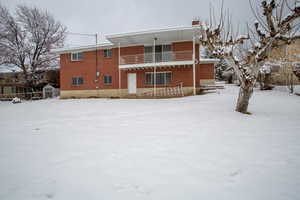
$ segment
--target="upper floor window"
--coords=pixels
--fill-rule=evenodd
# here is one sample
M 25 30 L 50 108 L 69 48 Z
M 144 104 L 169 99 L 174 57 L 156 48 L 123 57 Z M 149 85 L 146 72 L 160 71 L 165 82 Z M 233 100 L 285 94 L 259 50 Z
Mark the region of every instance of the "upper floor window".
M 83 77 L 73 77 L 72 80 L 72 85 L 82 85 L 83 83 Z
M 79 61 L 83 59 L 83 53 L 82 52 L 78 52 L 76 53 L 72 53 L 71 56 L 71 61 Z
M 166 44 L 164 45 L 156 45 L 155 48 L 155 62 L 165 62 L 172 61 L 172 57 L 173 55 L 172 51 L 172 47 L 170 44 Z M 144 49 L 144 62 L 146 63 L 150 63 L 154 62 L 153 51 L 153 46 L 145 46 Z
M 107 58 L 111 58 L 112 56 L 112 49 L 105 49 L 104 52 L 104 57 Z
M 104 84 L 108 85 L 112 84 L 112 76 L 110 75 L 105 75 L 104 78 Z

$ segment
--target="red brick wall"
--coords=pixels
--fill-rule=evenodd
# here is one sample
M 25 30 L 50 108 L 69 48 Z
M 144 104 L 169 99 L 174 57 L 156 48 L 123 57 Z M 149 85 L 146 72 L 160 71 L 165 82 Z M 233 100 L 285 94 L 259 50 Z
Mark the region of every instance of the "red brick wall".
M 199 71 L 198 69 L 197 74 L 196 76 L 200 78 L 198 79 L 214 79 L 214 65 L 212 64 L 201 64 L 199 68 L 198 67 Z
M 193 43 L 190 41 L 186 42 L 181 42 L 173 43 L 172 46 L 172 50 L 175 51 L 191 51 L 193 50 L 192 46 L 193 48 Z
M 70 54 L 62 54 L 60 59 L 61 65 L 60 74 L 61 78 L 60 80 L 61 90 L 92 90 L 98 87 L 101 89 L 119 89 L 118 55 L 119 51 L 118 48 L 112 48 L 112 58 L 104 58 L 104 50 L 98 50 L 98 70 L 100 70 L 100 77 L 96 78 L 96 66 L 95 51 L 84 52 L 84 57 L 82 61 L 71 61 Z M 192 77 L 192 66 L 186 67 L 182 67 L 158 69 L 156 71 L 172 71 L 172 82 L 184 82 L 184 86 L 189 86 L 190 88 L 193 84 Z M 145 87 L 145 71 L 154 71 L 152 70 L 121 71 L 121 87 L 126 90 L 127 86 L 127 73 L 137 73 L 137 87 L 141 88 Z M 200 79 L 214 79 L 214 71 L 213 64 L 207 64 L 205 65 L 196 65 L 196 74 L 197 86 Z M 135 46 L 133 47 L 125 47 L 121 48 L 121 56 L 128 55 L 144 54 L 144 46 Z M 180 42 L 172 44 L 172 51 L 192 51 L 192 42 Z M 80 86 L 72 86 L 72 77 L 84 77 L 84 84 Z M 112 76 L 112 85 L 104 85 L 103 78 L 106 74 Z M 200 55 L 198 53 L 199 48 L 197 44 L 196 51 L 196 55 Z
M 96 73 L 96 71 L 95 52 L 84 52 L 83 59 L 82 61 L 71 61 L 70 56 L 70 54 L 62 54 L 60 57 L 60 78 L 61 76 L 60 82 L 61 90 L 91 89 L 95 89 L 96 87 L 95 79 Z M 84 79 L 84 84 L 80 86 L 73 86 L 72 83 L 72 77 L 83 77 Z
M 169 68 L 157 68 L 156 72 L 172 72 L 172 84 L 175 84 L 180 82 L 184 82 L 184 86 L 191 86 L 193 85 L 192 80 L 192 67 L 179 67 L 173 68 L 167 67 Z M 137 88 L 143 88 L 152 87 L 145 84 L 145 73 L 148 72 L 153 72 L 153 69 L 148 69 L 146 70 L 136 70 L 124 71 L 123 78 L 122 76 L 123 80 L 122 83 L 124 83 L 122 88 L 127 88 L 127 74 L 130 73 L 136 73 L 137 75 Z

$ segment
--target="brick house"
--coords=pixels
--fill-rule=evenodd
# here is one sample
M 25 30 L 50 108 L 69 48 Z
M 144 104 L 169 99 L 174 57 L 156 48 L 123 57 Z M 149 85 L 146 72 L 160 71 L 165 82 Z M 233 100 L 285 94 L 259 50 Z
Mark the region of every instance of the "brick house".
M 23 97 L 26 93 L 30 93 L 32 92 L 31 88 L 28 88 L 24 79 L 24 75 L 23 74 L 20 70 L 16 68 L 17 69 L 13 71 L 7 70 L 0 71 L 0 99 L 10 99 L 17 96 L 19 97 Z M 40 79 L 36 88 L 35 92 L 42 92 L 44 86 L 48 84 L 50 84 L 56 87 L 59 87 L 59 68 L 52 68 L 54 69 L 43 70 L 45 71 L 40 71 L 38 74 Z M 2 70 L 6 66 L 0 66 Z
M 270 58 L 269 58 L 267 63 L 269 63 L 272 67 L 272 75 L 271 80 L 273 84 L 280 85 L 287 85 L 290 80 L 292 77 L 294 85 L 295 84 L 300 84 L 300 82 L 294 74 L 293 71 L 293 67 L 296 63 L 300 63 L 300 40 L 295 41 L 297 42 L 291 44 L 278 47 L 272 50 L 270 54 Z
M 214 70 L 214 64 L 219 60 L 213 59 L 202 59 L 200 55 L 200 47 L 199 42 L 196 37 L 200 30 L 199 22 L 194 20 L 192 26 L 188 27 L 162 29 L 130 33 L 110 35 L 105 38 L 110 42 L 91 46 L 86 46 L 75 48 L 66 48 L 53 50 L 60 55 L 60 80 L 61 98 L 77 98 L 100 97 L 144 97 L 148 96 L 157 97 L 179 96 L 196 94 L 197 89 L 202 85 L 211 85 L 215 83 Z

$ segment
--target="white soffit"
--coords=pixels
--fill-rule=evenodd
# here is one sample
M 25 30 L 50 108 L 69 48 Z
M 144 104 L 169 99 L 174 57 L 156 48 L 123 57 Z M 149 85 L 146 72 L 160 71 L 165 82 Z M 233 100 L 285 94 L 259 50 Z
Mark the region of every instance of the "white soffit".
M 190 61 L 178 61 L 168 62 L 152 63 L 133 64 L 123 65 L 119 65 L 119 68 L 122 69 L 135 69 L 142 68 L 163 67 L 182 66 L 187 65 L 193 65 L 193 61 L 192 60 Z
M 219 61 L 219 59 L 214 59 L 200 58 L 200 64 L 212 64 L 220 62 Z
M 70 47 L 61 48 L 57 49 L 53 49 L 51 52 L 59 54 L 70 53 L 80 52 L 91 51 L 96 50 L 96 45 L 90 45 L 86 46 Z M 97 45 L 97 49 L 104 49 L 113 48 L 114 46 L 113 44 L 109 43 L 102 43 Z
M 120 44 L 122 46 L 144 45 L 152 45 L 153 43 L 154 38 L 157 38 L 156 43 L 156 44 L 160 44 L 169 43 L 177 41 L 192 41 L 193 39 L 194 34 L 198 29 L 195 27 L 181 27 L 177 28 L 173 28 L 154 30 L 137 32 L 120 34 L 116 34 L 107 36 L 107 40 L 116 45 Z

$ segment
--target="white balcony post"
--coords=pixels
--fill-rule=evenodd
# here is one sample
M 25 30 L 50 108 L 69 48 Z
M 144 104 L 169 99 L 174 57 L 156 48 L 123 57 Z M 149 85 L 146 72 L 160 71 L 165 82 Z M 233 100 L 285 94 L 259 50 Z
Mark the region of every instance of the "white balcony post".
M 120 67 L 121 61 L 121 57 L 120 52 L 121 54 L 120 47 L 120 43 L 119 41 L 118 48 L 118 64 L 119 68 L 118 66 L 119 80 L 119 96 L 121 96 L 121 72 Z
M 196 61 L 195 56 L 196 54 L 195 49 L 196 51 L 195 44 L 195 36 L 193 36 L 193 95 L 196 95 L 196 80 L 195 67 L 196 63 L 194 62 Z
M 154 89 L 154 95 L 156 98 L 156 63 L 155 65 L 156 61 L 155 49 L 156 43 L 156 38 L 154 38 L 153 43 L 153 56 L 154 70 L 153 78 L 154 80 L 153 79 Z

